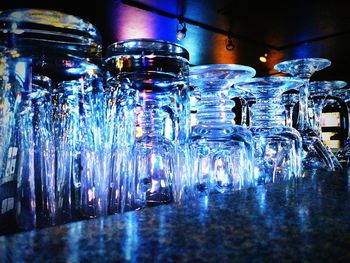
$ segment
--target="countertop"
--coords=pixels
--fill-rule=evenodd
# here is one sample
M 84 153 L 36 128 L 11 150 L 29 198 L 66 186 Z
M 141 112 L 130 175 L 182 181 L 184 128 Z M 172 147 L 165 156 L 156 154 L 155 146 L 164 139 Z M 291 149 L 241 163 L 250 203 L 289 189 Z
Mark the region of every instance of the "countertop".
M 344 170 L 337 172 L 321 172 L 309 173 L 305 177 L 285 182 L 276 183 L 266 186 L 261 186 L 228 194 L 217 194 L 199 198 L 189 203 L 180 205 L 174 204 L 148 208 L 141 210 L 47 228 L 8 235 L 0 236 L 0 262 L 209 262 L 350 262 L 350 170 Z

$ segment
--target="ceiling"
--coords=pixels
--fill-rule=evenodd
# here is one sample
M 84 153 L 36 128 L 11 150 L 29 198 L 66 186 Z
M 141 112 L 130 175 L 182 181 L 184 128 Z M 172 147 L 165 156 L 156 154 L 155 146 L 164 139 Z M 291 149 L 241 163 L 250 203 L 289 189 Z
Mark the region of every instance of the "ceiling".
M 258 77 L 277 74 L 273 67 L 276 63 L 286 60 L 307 57 L 318 57 L 327 58 L 332 62 L 331 66 L 316 73 L 312 76 L 312 80 L 344 80 L 350 83 L 350 76 L 348 68 L 348 59 L 350 59 L 350 1 L 332 0 L 312 0 L 266 1 L 206 0 L 111 0 L 97 1 L 91 5 L 89 1 L 44 1 L 11 0 L 6 3 L 1 1 L 0 10 L 21 7 L 31 7 L 53 9 L 79 16 L 92 23 L 101 31 L 104 49 L 113 42 L 129 38 L 153 38 L 171 41 L 179 43 L 189 50 L 191 65 L 222 63 L 231 63 L 247 65 L 256 69 Z M 185 39 L 178 41 L 175 36 L 179 16 L 184 18 L 188 31 Z M 226 50 L 225 43 L 228 33 L 232 34 L 235 46 L 233 51 Z M 261 63 L 257 58 L 267 52 L 268 63 Z

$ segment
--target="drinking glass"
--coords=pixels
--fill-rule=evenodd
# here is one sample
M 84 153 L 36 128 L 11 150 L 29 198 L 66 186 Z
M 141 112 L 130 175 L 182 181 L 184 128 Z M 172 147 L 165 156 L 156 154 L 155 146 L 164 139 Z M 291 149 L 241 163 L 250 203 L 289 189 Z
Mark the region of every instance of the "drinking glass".
M 33 99 L 29 107 L 44 117 L 39 121 L 37 117 L 33 123 L 41 128 L 36 127 L 34 137 L 29 139 L 28 143 L 36 143 L 36 154 L 29 158 L 35 158 L 35 166 L 36 188 L 46 189 L 51 192 L 52 177 L 55 177 L 55 223 L 66 222 L 74 219 L 95 217 L 106 213 L 106 186 L 99 183 L 105 175 L 101 174 L 102 168 L 101 140 L 103 101 L 102 72 L 100 68 L 102 53 L 101 37 L 96 27 L 87 21 L 72 15 L 52 10 L 24 8 L 4 10 L 0 15 L 0 44 L 16 49 L 18 59 L 26 59 L 30 60 L 28 72 L 32 75 L 29 86 L 29 92 L 35 92 L 28 98 Z M 40 85 L 35 84 L 37 79 L 50 79 L 50 87 L 44 88 Z M 37 214 L 42 215 L 46 213 L 44 206 L 38 206 Z M 48 197 L 38 189 L 36 194 L 41 195 L 40 199 Z M 38 111 L 42 102 L 47 112 Z M 55 142 L 51 145 L 42 145 L 51 140 Z M 36 95 L 47 92 L 51 93 L 36 97 Z M 43 152 L 39 153 L 41 147 L 47 147 Z M 38 204 L 47 201 L 39 200 Z M 49 183 L 49 187 L 41 184 Z M 51 172 L 54 166 L 54 176 Z
M 338 159 L 343 167 L 350 167 L 350 131 L 349 127 L 350 119 L 350 89 L 348 88 L 344 88 L 342 89 L 337 89 L 332 92 L 332 96 L 340 98 L 346 104 L 347 112 L 346 116 L 347 120 L 347 126 L 348 124 L 347 130 L 347 134 L 346 139 L 342 146 L 341 147 L 335 154 Z
M 55 152 L 52 119 L 53 109 L 51 93 L 52 83 L 50 78 L 41 76 L 32 76 L 32 91 L 30 95 L 32 102 L 34 134 L 34 157 L 35 183 L 36 209 L 37 221 L 37 226 L 49 226 L 55 224 L 55 219 L 54 217 L 56 212 L 55 197 Z
M 266 184 L 298 177 L 302 175 L 301 164 L 301 138 L 299 132 L 294 128 L 285 125 L 284 114 L 284 105 L 282 102 L 282 93 L 294 89 L 296 89 L 303 85 L 302 81 L 295 78 L 285 77 L 267 77 L 263 78 L 253 78 L 236 84 L 235 87 L 250 91 L 256 98 L 256 102 L 252 108 L 252 124 L 250 127 L 254 140 L 255 156 L 254 177 L 258 184 Z
M 341 167 L 339 163 L 335 157 L 323 143 L 316 130 L 311 127 L 310 122 L 308 109 L 309 87 L 309 81 L 311 77 L 315 72 L 323 69 L 331 65 L 331 63 L 328 59 L 320 58 L 305 58 L 301 59 L 297 59 L 284 61 L 277 64 L 273 67 L 278 71 L 288 73 L 303 80 L 305 84 L 299 88 L 299 115 L 297 125 L 297 129 L 300 133 L 303 141 L 303 165 L 305 169 L 325 168 L 324 169 L 334 170 Z
M 282 94 L 282 103 L 284 104 L 285 108 L 285 125 L 289 126 L 290 127 L 294 127 L 293 124 L 293 118 L 294 108 L 299 99 L 299 91 L 294 90 L 290 90 L 283 93 Z
M 344 81 L 337 81 L 333 80 L 335 81 L 311 81 L 309 86 L 310 92 L 310 98 L 312 102 L 312 107 L 314 118 L 314 120 L 312 124 L 313 128 L 317 130 L 320 137 L 322 140 L 322 133 L 321 118 L 322 110 L 326 103 L 326 99 L 328 95 L 332 94 L 332 92 L 336 89 L 340 89 L 347 85 L 348 84 Z
M 15 231 L 32 229 L 36 225 L 34 182 L 34 162 L 33 157 L 34 153 L 33 140 L 33 111 L 31 105 L 31 81 L 30 60 L 18 57 L 17 50 L 0 47 L 0 54 L 0 143 L 0 233 L 7 233 Z
M 200 95 L 200 100 L 198 101 L 197 124 L 192 127 L 191 138 L 192 142 L 193 172 L 196 178 L 196 186 L 199 192 L 205 194 L 227 192 L 251 186 L 253 182 L 253 144 L 251 132 L 246 128 L 233 123 L 235 116 L 233 110 L 234 102 L 231 98 L 237 95 L 231 86 L 235 83 L 241 80 L 253 77 L 256 73 L 254 69 L 248 66 L 232 64 L 213 64 L 209 65 L 194 66 L 190 68 L 190 84 L 196 87 Z
M 115 157 L 110 193 L 111 212 L 124 209 L 116 209 L 112 207 L 127 207 L 125 209 L 136 209 L 180 200 L 188 184 L 189 176 L 189 151 L 188 136 L 190 129 L 190 106 L 188 76 L 189 55 L 187 50 L 178 44 L 166 41 L 151 39 L 130 39 L 110 44 L 107 49 L 106 67 L 107 71 L 107 85 L 109 90 L 116 90 L 116 99 L 124 101 L 117 110 L 118 129 L 114 131 L 116 140 L 113 144 L 112 153 Z M 128 133 L 123 132 L 123 127 L 127 127 Z

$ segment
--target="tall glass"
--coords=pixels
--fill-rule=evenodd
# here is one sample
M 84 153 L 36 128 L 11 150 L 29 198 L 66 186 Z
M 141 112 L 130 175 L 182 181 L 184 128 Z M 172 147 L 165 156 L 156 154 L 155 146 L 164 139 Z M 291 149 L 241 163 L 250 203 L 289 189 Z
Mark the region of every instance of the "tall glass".
M 303 85 L 302 80 L 286 77 L 267 77 L 263 78 L 254 78 L 236 84 L 235 87 L 250 91 L 256 98 L 256 102 L 252 108 L 252 124 L 250 128 L 253 134 L 255 150 L 255 163 L 254 174 L 257 184 L 266 184 L 298 177 L 302 175 L 301 162 L 301 138 L 299 132 L 294 128 L 285 125 L 284 116 L 284 105 L 282 101 L 282 93 L 294 89 L 296 89 Z
M 190 83 L 197 88 L 200 95 L 200 100 L 198 101 L 197 124 L 192 127 L 191 138 L 192 142 L 193 172 L 196 177 L 196 183 L 198 191 L 205 194 L 220 192 L 227 192 L 251 186 L 253 182 L 253 147 L 252 134 L 247 128 L 234 124 L 235 113 L 233 112 L 234 102 L 231 98 L 237 95 L 231 86 L 235 83 L 244 79 L 253 77 L 256 73 L 254 69 L 247 66 L 232 64 L 214 64 L 190 67 Z
M 45 189 L 51 193 L 42 193 L 40 189 L 36 191 L 41 200 L 37 200 L 37 215 L 50 217 L 37 222 L 49 222 L 52 215 L 48 215 L 47 206 L 41 205 L 52 199 L 52 179 L 56 180 L 54 189 L 55 205 L 49 209 L 54 209 L 56 223 L 65 222 L 73 219 L 94 217 L 106 213 L 106 199 L 103 195 L 107 192 L 106 186 L 99 183 L 103 176 L 101 166 L 102 156 L 100 150 L 102 146 L 101 141 L 102 126 L 101 117 L 103 104 L 102 73 L 100 69 L 102 50 L 101 37 L 95 26 L 79 17 L 51 10 L 25 8 L 6 10 L 0 13 L 0 44 L 16 49 L 18 58 L 30 60 L 29 68 L 32 75 L 31 80 L 34 85 L 29 84 L 29 98 L 33 99 L 30 106 L 38 114 L 42 116 L 42 120 L 34 119 L 35 128 L 34 132 L 36 154 L 29 158 L 35 158 L 35 166 L 36 188 Z M 45 79 L 51 80 L 43 86 L 35 82 Z M 43 113 L 40 103 L 47 111 Z M 50 145 L 43 144 L 51 141 L 55 141 Z M 28 143 L 34 143 L 32 139 Z
M 303 165 L 305 169 L 323 168 L 333 170 L 341 167 L 339 163 L 335 157 L 324 144 L 316 131 L 311 127 L 308 109 L 309 87 L 309 82 L 310 78 L 315 72 L 324 69 L 332 64 L 329 60 L 322 58 L 306 58 L 302 59 L 288 60 L 277 64 L 273 67 L 278 71 L 288 73 L 303 80 L 305 84 L 299 88 L 299 115 L 297 125 L 297 129 L 300 133 L 303 141 Z
M 116 100 L 124 101 L 117 110 L 118 129 L 111 133 L 116 134 L 111 151 L 113 158 L 113 172 L 110 193 L 110 207 L 111 212 L 127 209 L 135 209 L 180 200 L 188 181 L 189 153 L 188 136 L 190 129 L 190 106 L 188 76 L 189 55 L 187 50 L 178 44 L 161 40 L 145 39 L 131 39 L 111 44 L 107 49 L 107 57 L 106 61 L 108 89 L 117 91 Z M 129 131 L 125 133 L 123 127 L 127 127 Z
M 34 162 L 33 127 L 32 123 L 33 119 L 33 113 L 32 104 L 30 96 L 31 92 L 31 72 L 29 59 L 17 58 L 18 54 L 16 50 L 11 49 L 11 51 L 1 46 L 0 68 L 0 143 L 0 233 L 6 233 L 21 230 L 28 230 L 36 226 L 35 203 L 34 180 Z

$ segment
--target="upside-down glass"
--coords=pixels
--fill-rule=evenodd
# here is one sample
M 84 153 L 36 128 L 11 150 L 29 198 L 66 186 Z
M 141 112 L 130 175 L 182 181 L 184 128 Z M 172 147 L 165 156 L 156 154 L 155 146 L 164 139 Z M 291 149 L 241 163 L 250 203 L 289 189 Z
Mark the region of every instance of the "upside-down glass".
M 253 144 L 251 132 L 246 128 L 233 123 L 235 116 L 233 110 L 234 102 L 231 98 L 236 96 L 235 89 L 230 87 L 235 83 L 244 79 L 253 77 L 256 73 L 254 69 L 247 66 L 232 64 L 213 64 L 190 67 L 190 84 L 196 87 L 200 96 L 200 100 L 198 101 L 197 124 L 192 127 L 191 137 L 192 143 L 193 172 L 196 178 L 196 186 L 199 192 L 206 194 L 218 192 L 228 192 L 251 186 L 253 182 Z
M 299 99 L 299 92 L 295 90 L 290 90 L 283 93 L 282 94 L 282 103 L 284 104 L 285 110 L 285 125 L 290 126 L 288 127 L 293 127 L 293 118 L 294 108 Z
M 117 108 L 118 120 L 121 127 L 127 127 L 130 131 L 126 133 L 121 130 L 116 131 L 117 143 L 113 143 L 112 155 L 120 164 L 112 164 L 114 168 L 111 185 L 110 198 L 111 212 L 119 211 L 124 212 L 117 207 L 124 207 L 129 210 L 180 200 L 185 187 L 188 183 L 188 170 L 189 165 L 188 138 L 190 127 L 190 107 L 188 77 L 189 54 L 187 50 L 178 44 L 161 40 L 145 39 L 130 39 L 111 44 L 107 49 L 106 65 L 107 69 L 107 83 L 110 90 L 116 90 L 116 99 L 126 101 Z
M 302 175 L 301 162 L 301 138 L 299 132 L 294 128 L 285 125 L 284 110 L 281 94 L 289 90 L 296 89 L 303 85 L 302 80 L 286 77 L 266 77 L 264 78 L 254 78 L 236 84 L 235 87 L 247 90 L 254 94 L 256 98 L 256 102 L 252 107 L 252 125 L 249 127 L 252 132 L 254 140 L 255 156 L 254 177 L 258 184 L 266 184 L 298 177 Z
M 350 89 L 348 88 L 342 88 L 344 89 L 339 89 L 335 90 L 332 92 L 332 96 L 337 97 L 343 101 L 346 105 L 347 113 L 346 111 L 346 115 L 347 121 L 346 122 L 348 126 L 347 129 L 347 134 L 346 139 L 341 147 L 335 154 L 338 159 L 343 167 L 350 167 L 350 130 L 349 126 L 350 120 Z
M 0 13 L 0 42 L 6 46 L 15 48 L 19 58 L 26 58 L 30 60 L 30 70 L 35 79 L 50 79 L 50 88 L 39 85 L 30 88 L 33 106 L 37 111 L 40 107 L 36 104 L 44 103 L 47 112 L 37 112 L 37 114 L 45 114 L 44 118 L 35 122 L 35 146 L 37 150 L 35 157 L 35 166 L 36 188 L 41 187 L 47 191 L 52 191 L 52 181 L 55 180 L 55 203 L 47 206 L 54 210 L 56 223 L 65 222 L 83 217 L 92 217 L 106 213 L 106 200 L 103 196 L 108 191 L 99 182 L 103 177 L 101 166 L 101 132 L 102 126 L 100 121 L 103 103 L 100 65 L 102 52 L 101 37 L 96 27 L 80 18 L 67 14 L 51 10 L 37 9 L 10 9 Z M 38 189 L 37 216 L 47 215 L 47 211 L 40 211 L 45 208 L 41 205 L 53 198 L 45 199 L 53 193 L 41 193 Z M 43 218 L 42 222 L 51 221 Z M 37 97 L 38 93 L 46 93 L 41 95 Z M 50 140 L 55 141 L 50 146 Z M 28 143 L 34 143 L 33 139 Z
M 304 80 L 304 85 L 299 88 L 299 115 L 297 125 L 297 129 L 300 133 L 303 141 L 303 166 L 305 169 L 324 168 L 331 170 L 338 168 L 341 168 L 340 164 L 332 153 L 324 144 L 316 131 L 311 127 L 310 122 L 308 109 L 309 87 L 309 82 L 310 78 L 315 72 L 324 69 L 332 64 L 329 60 L 322 58 L 305 58 L 301 59 L 297 59 L 284 61 L 277 64 L 273 67 L 278 71 L 287 73 Z
M 310 92 L 310 96 L 309 96 L 312 102 L 312 106 L 314 121 L 313 119 L 312 125 L 315 130 L 317 130 L 320 137 L 322 140 L 322 133 L 321 118 L 322 110 L 324 107 L 326 103 L 326 99 L 328 95 L 331 95 L 334 90 L 343 88 L 348 84 L 344 81 L 338 81 L 334 80 L 332 81 L 314 81 L 310 82 L 309 88 Z
M 33 128 L 32 124 L 33 110 L 31 106 L 30 90 L 31 88 L 31 79 L 30 60 L 21 58 L 17 58 L 18 54 L 16 50 L 0 47 L 0 54 L 0 137 L 0 230 L 0 234 L 21 230 L 28 230 L 36 226 L 34 182 L 34 161 Z

